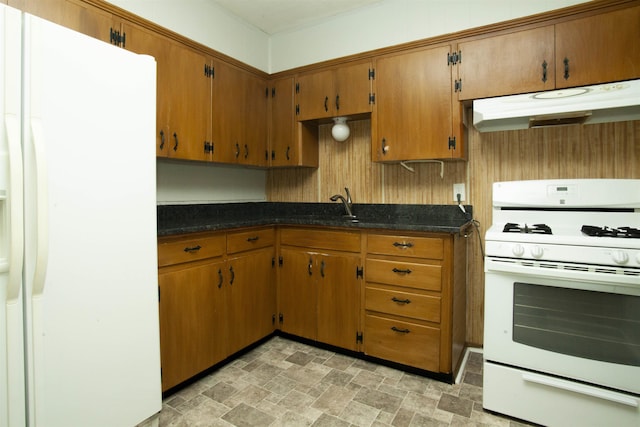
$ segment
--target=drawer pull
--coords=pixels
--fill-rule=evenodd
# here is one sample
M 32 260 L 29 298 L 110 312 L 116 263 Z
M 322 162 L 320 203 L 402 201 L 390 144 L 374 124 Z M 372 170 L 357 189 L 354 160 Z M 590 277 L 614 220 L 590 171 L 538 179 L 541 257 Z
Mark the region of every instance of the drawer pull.
M 259 236 L 255 236 L 253 237 L 249 237 L 247 238 L 247 242 L 254 242 L 259 240 Z
M 403 329 L 398 328 L 395 326 L 391 327 L 391 331 L 392 330 L 399 333 L 406 334 L 410 333 L 410 330 L 405 328 Z
M 391 298 L 392 301 L 399 304 L 407 304 L 411 303 L 411 300 L 407 299 L 399 299 L 395 297 Z
M 409 269 L 402 269 L 394 268 L 391 270 L 395 273 L 400 274 L 410 274 L 412 271 Z
M 200 250 L 201 248 L 201 246 L 199 245 L 192 247 L 186 247 L 184 248 L 184 252 L 196 252 Z
M 414 246 L 413 243 L 409 242 L 394 242 L 393 245 L 394 246 L 400 249 L 405 249 L 410 248 Z

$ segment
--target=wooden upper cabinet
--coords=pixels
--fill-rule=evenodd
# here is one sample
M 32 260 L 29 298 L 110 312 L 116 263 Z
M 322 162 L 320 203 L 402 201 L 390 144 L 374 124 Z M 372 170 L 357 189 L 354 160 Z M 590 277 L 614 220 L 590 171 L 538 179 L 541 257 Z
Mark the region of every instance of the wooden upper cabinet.
M 55 23 L 106 42 L 110 42 L 110 31 L 119 31 L 119 21 L 112 14 L 85 3 L 80 0 L 11 0 L 3 2 L 13 7 Z
M 474 99 L 511 94 L 533 92 L 555 89 L 554 40 L 554 27 L 552 25 L 543 27 L 502 35 L 462 42 L 458 44 L 459 59 L 458 64 L 458 76 L 461 81 L 461 89 L 458 93 L 458 100 Z
M 268 87 L 266 79 L 260 77 L 246 71 L 239 70 L 241 85 L 240 84 L 241 95 L 238 101 L 241 105 L 240 118 L 241 142 L 243 153 L 239 163 L 254 166 L 260 166 L 264 167 L 268 166 L 269 156 L 267 144 L 268 140 L 267 112 L 268 100 Z
M 301 121 L 351 115 L 370 112 L 371 106 L 369 99 L 372 92 L 370 72 L 372 72 L 371 62 L 367 61 L 350 65 L 346 64 L 335 68 L 299 75 L 296 80 L 297 120 Z
M 640 78 L 640 6 L 633 7 L 556 24 L 556 86 L 560 88 Z
M 294 92 L 294 77 L 284 77 L 284 78 L 272 80 L 269 86 L 269 166 L 274 167 L 299 166 L 318 167 L 318 127 L 295 121 Z
M 453 102 L 452 67 L 447 65 L 447 54 L 451 53 L 451 47 L 447 45 L 425 49 L 418 49 L 403 53 L 381 57 L 376 60 L 375 92 L 376 100 L 372 121 L 372 159 L 379 162 L 428 159 L 446 159 L 462 156 L 461 103 Z

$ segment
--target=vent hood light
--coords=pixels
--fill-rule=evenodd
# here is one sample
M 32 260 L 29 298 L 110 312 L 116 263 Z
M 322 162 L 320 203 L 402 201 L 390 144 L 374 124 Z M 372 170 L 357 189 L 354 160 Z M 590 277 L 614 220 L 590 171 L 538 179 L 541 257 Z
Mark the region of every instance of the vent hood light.
M 498 131 L 573 124 L 588 124 L 621 121 L 640 120 L 640 80 L 627 81 L 586 87 L 562 89 L 553 91 L 475 100 L 473 104 L 473 124 L 481 132 Z

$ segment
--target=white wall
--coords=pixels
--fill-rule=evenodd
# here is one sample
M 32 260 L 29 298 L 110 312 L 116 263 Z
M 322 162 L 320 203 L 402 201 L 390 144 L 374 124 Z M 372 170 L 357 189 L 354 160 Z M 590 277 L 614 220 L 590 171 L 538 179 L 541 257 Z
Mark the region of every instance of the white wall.
M 222 165 L 212 165 L 204 163 L 178 161 L 159 159 L 157 163 L 157 204 L 212 203 L 266 201 L 265 176 L 265 171 L 261 170 Z
M 366 8 L 334 17 L 312 27 L 273 35 L 270 41 L 270 72 L 272 73 L 326 60 L 399 44 L 516 18 L 585 2 L 585 0 L 384 0 Z

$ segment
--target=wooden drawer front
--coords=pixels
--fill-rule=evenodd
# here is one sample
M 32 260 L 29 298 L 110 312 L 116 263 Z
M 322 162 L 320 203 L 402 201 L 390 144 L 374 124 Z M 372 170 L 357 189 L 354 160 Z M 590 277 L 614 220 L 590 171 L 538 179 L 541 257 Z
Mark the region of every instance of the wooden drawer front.
M 444 244 L 441 238 L 403 236 L 397 235 L 377 235 L 373 234 L 368 236 L 367 245 L 367 253 L 398 256 L 437 259 L 443 259 L 444 253 Z
M 365 309 L 369 310 L 438 323 L 440 322 L 440 302 L 441 298 L 436 296 L 423 295 L 397 290 L 385 289 L 373 286 L 367 286 L 365 292 Z
M 274 244 L 274 229 L 270 227 L 268 228 L 263 228 L 238 232 L 232 232 L 227 235 L 227 253 L 230 254 L 255 249 L 271 246 Z
M 392 260 L 366 259 L 366 264 L 365 273 L 367 282 L 383 283 L 393 285 L 428 290 L 441 291 L 441 266 L 437 265 L 416 263 L 403 262 Z
M 368 314 L 365 318 L 365 326 L 363 339 L 365 348 L 365 354 L 435 372 L 439 372 L 440 368 L 439 364 L 440 352 L 440 329 L 408 322 L 404 322 Z
M 199 260 L 223 255 L 225 251 L 226 239 L 224 234 L 218 234 L 210 236 L 205 236 L 198 238 L 179 240 L 160 241 L 158 245 L 158 258 L 159 266 L 163 266 Z
M 287 245 L 298 246 L 308 248 L 313 248 L 354 252 L 360 252 L 360 232 L 323 230 L 290 228 L 283 228 L 280 232 L 281 245 Z

